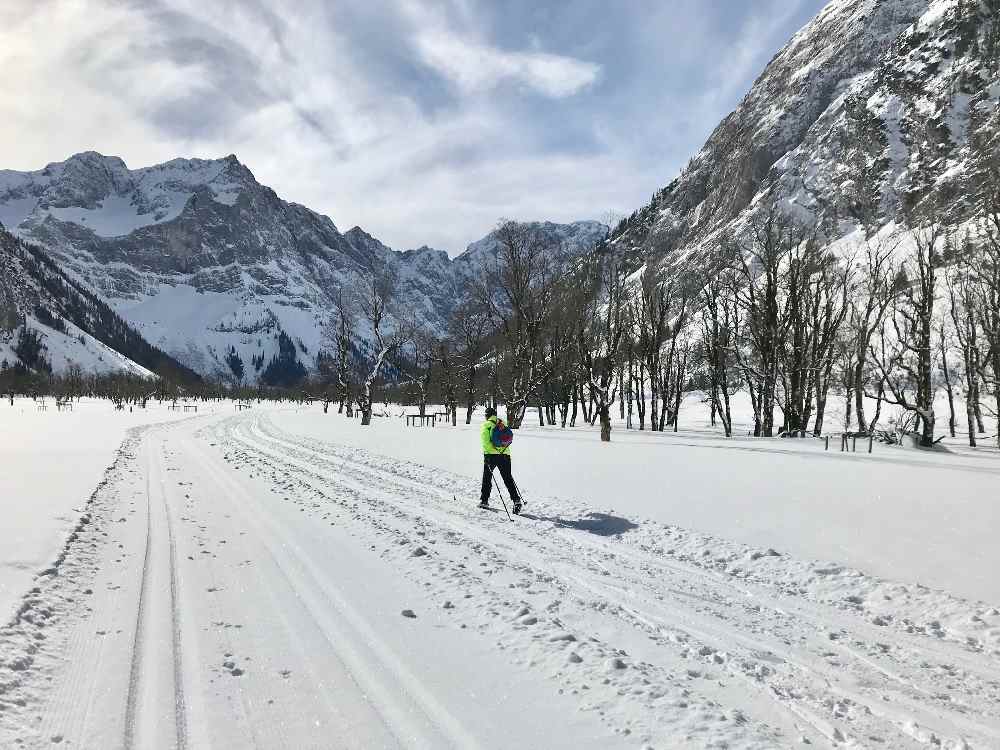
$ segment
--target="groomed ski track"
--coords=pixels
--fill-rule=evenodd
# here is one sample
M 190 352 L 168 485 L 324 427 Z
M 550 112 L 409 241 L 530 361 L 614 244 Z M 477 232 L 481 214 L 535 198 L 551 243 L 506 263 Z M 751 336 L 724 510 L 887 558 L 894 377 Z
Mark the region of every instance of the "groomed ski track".
M 0 747 L 151 748 L 763 748 L 812 746 L 1000 748 L 1000 628 L 962 627 L 1000 614 L 919 586 L 880 583 L 854 571 L 788 559 L 772 550 L 750 550 L 679 529 L 590 515 L 570 501 L 533 497 L 520 519 L 477 509 L 475 480 L 284 432 L 264 411 L 228 417 L 204 417 L 133 431 L 51 573 L 40 577 L 15 620 L 0 631 Z M 880 596 L 893 602 L 893 615 L 878 614 L 867 604 Z M 947 622 L 920 619 L 930 607 L 951 614 Z

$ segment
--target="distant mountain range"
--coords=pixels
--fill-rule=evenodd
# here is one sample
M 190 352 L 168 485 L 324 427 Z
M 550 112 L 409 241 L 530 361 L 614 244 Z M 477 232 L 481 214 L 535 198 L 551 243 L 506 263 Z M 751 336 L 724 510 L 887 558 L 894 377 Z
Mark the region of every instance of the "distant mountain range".
M 15 235 L 44 247 L 65 272 L 96 292 L 152 344 L 205 377 L 230 377 L 233 357 L 240 359 L 248 382 L 255 382 L 280 350 L 283 335 L 296 346 L 298 359 L 311 370 L 340 287 L 351 287 L 372 263 L 390 266 L 397 274 L 399 303 L 432 331 L 441 333 L 466 281 L 477 276 L 498 250 L 492 234 L 473 244 L 457 259 L 427 247 L 397 253 L 358 227 L 341 233 L 332 220 L 298 204 L 283 201 L 233 156 L 215 160 L 178 159 L 148 168 L 130 170 L 121 159 L 87 151 L 34 172 L 0 171 L 0 221 Z M 598 222 L 584 221 L 571 224 L 539 224 L 540 229 L 571 252 L 584 252 L 605 238 L 608 228 Z

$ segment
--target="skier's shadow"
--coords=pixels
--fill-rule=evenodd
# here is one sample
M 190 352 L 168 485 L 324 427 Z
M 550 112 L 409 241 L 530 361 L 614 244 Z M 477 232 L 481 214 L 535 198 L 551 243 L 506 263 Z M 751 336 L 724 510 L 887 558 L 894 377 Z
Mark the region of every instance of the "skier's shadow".
M 637 528 L 638 525 L 624 518 L 603 513 L 590 513 L 584 518 L 573 520 L 522 513 L 523 517 L 539 521 L 550 522 L 557 526 L 586 532 L 604 537 L 617 536 Z

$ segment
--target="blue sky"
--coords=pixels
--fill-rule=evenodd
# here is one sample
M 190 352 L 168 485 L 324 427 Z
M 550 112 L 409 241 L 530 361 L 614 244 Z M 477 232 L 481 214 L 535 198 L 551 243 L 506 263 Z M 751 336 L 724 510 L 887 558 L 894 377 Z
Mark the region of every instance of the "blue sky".
M 8 0 L 0 6 L 0 94 L 6 106 L 0 125 L 0 168 L 35 169 L 87 148 L 121 156 L 133 168 L 183 156 L 216 157 L 234 153 L 281 196 L 328 214 L 343 231 L 357 224 L 398 250 L 427 244 L 456 254 L 503 218 L 565 221 L 631 212 L 674 177 L 786 41 L 824 6 L 823 0 L 580 0 L 573 2 L 448 0 L 432 3 L 415 0 Z

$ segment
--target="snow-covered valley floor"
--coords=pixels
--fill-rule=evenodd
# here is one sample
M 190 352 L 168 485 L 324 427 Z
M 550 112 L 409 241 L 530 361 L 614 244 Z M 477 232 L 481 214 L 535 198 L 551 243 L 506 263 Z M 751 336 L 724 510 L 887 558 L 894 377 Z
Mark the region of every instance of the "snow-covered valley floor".
M 331 415 L 262 409 L 133 428 L 52 568 L 38 576 L 11 622 L 0 630 L 0 747 L 104 748 L 634 748 L 847 746 L 1000 748 L 1000 608 L 901 576 L 877 577 L 850 567 L 669 524 L 616 499 L 613 510 L 551 484 L 543 498 L 528 491 L 524 519 L 478 510 L 476 474 L 398 458 L 395 440 L 424 447 L 475 436 L 467 429 L 407 430 L 391 419 L 371 429 L 366 447 L 350 444 L 360 427 Z M 950 467 L 952 487 L 979 476 L 987 455 L 967 476 Z M 525 434 L 516 447 L 526 452 L 545 436 Z M 970 569 L 992 554 L 969 548 Z M 586 477 L 588 453 L 579 448 L 578 473 Z M 742 470 L 743 464 L 720 460 L 718 472 Z M 804 471 L 823 471 L 822 462 L 810 456 Z M 836 472 L 849 474 L 849 465 L 831 457 Z M 555 434 L 553 454 L 566 451 Z

